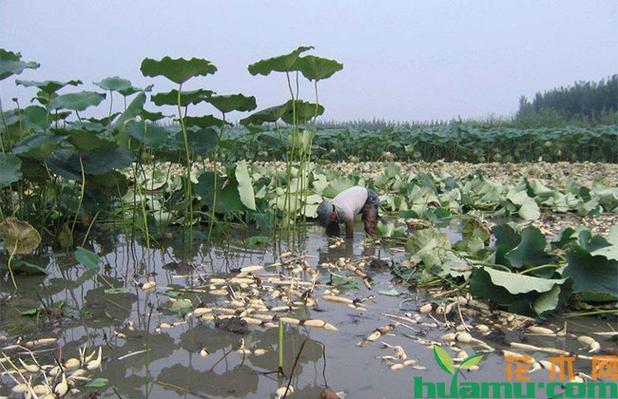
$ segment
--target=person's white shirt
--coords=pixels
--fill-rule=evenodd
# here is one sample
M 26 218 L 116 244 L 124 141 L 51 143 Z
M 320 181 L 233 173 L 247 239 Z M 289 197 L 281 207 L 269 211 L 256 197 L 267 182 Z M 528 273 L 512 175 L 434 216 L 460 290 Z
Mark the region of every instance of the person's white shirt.
M 355 215 L 359 214 L 363 208 L 368 198 L 368 192 L 367 188 L 359 186 L 354 186 L 343 191 L 336 196 L 331 202 L 335 207 L 335 208 L 339 222 L 348 223 L 353 223 Z

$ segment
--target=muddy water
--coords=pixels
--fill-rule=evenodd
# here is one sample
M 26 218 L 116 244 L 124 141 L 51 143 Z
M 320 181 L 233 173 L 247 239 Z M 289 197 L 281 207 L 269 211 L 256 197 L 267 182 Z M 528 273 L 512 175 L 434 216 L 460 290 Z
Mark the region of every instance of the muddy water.
M 312 267 L 344 257 L 372 256 L 384 259 L 403 258 L 403 254 L 391 247 L 361 247 L 362 233 L 337 248 L 329 248 L 330 243 L 318 226 L 310 226 L 299 238 L 291 242 L 270 243 L 265 249 L 248 249 L 242 245 L 244 232 L 240 231 L 211 248 L 196 246 L 189 262 L 180 261 L 183 251 L 173 245 L 164 250 L 148 250 L 135 243 L 100 241 L 96 246 L 98 253 L 103 254 L 104 266 L 99 273 L 83 270 L 67 255 L 53 254 L 36 259 L 50 274 L 46 277 L 18 277 L 19 291 L 17 297 L 7 298 L 12 289 L 5 280 L 1 285 L 0 335 L 6 336 L 6 344 L 12 343 L 20 336 L 25 338 L 57 336 L 64 360 L 77 355 L 77 348 L 85 343 L 103 347 L 104 359 L 102 370 L 93 375 L 109 379 L 110 386 L 98 390 L 104 398 L 209 398 L 214 397 L 267 398 L 288 380 L 270 371 L 276 370 L 278 361 L 277 328 L 250 327 L 247 334 L 236 334 L 219 330 L 210 322 L 187 318 L 186 323 L 156 333 L 157 325 L 181 321 L 170 305 L 166 287 L 173 287 L 177 290 L 190 290 L 203 276 L 224 275 L 232 270 L 248 265 L 274 263 L 281 251 L 305 252 Z M 422 376 L 424 380 L 447 381 L 450 377 L 437 367 L 431 351 L 405 335 L 438 339 L 445 331 L 417 326 L 413 330 L 402 328 L 370 345 L 361 348 L 356 344 L 378 327 L 389 323 L 383 313 L 417 312 L 419 305 L 431 299 L 421 292 L 413 292 L 393 284 L 390 271 L 372 272 L 373 284 L 371 291 L 359 281 L 359 290 L 345 292 L 346 296 L 363 298 L 373 294 L 374 300 L 366 303 L 366 313 L 339 304 L 321 301 L 319 310 L 299 309 L 295 314 L 299 319 L 318 318 L 334 324 L 339 331 L 333 332 L 312 328 L 286 326 L 284 342 L 284 370 L 288 376 L 303 341 L 308 337 L 291 381 L 295 391 L 290 398 L 317 398 L 325 386 L 346 394 L 348 398 L 396 398 L 413 397 L 413 376 Z M 424 370 L 409 367 L 394 372 L 376 357 L 393 354 L 381 346 L 381 341 L 404 348 L 409 358 L 417 359 Z M 501 356 L 492 353 L 481 365 L 481 370 L 465 376 L 476 381 L 504 381 L 505 365 Z M 598 319 L 580 319 L 571 324 L 573 329 L 607 331 L 607 323 Z M 267 349 L 267 354 L 243 358 L 231 350 L 237 348 L 242 337 L 249 349 Z M 42 300 L 55 316 L 40 319 L 20 315 L 29 309 L 39 307 Z M 155 291 L 145 292 L 132 283 L 147 280 L 158 283 Z M 558 338 L 530 339 L 531 343 L 562 347 Z M 52 362 L 52 354 L 59 354 L 57 349 L 38 354 L 40 361 Z M 184 293 L 195 305 L 204 299 L 204 294 Z M 330 271 L 319 268 L 321 283 L 328 282 Z M 403 294 L 398 297 L 378 294 L 394 288 Z M 3 380 L 0 396 L 10 394 L 7 380 Z M 452 241 L 459 238 L 455 230 L 446 229 Z M 204 347 L 209 353 L 205 357 L 199 354 Z M 544 379 L 547 375 L 540 373 L 533 378 Z M 126 328 L 129 320 L 134 324 L 134 329 Z M 193 270 L 187 263 L 199 266 Z

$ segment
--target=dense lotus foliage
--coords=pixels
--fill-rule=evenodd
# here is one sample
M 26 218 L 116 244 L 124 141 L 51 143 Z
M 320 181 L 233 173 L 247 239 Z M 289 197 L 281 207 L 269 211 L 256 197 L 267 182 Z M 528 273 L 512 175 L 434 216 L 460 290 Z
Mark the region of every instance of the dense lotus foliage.
M 319 129 L 315 132 L 313 154 L 316 159 L 335 161 L 355 160 L 360 161 L 390 160 L 409 161 L 434 161 L 438 160 L 472 162 L 533 162 L 541 160 L 550 162 L 569 161 L 618 162 L 618 125 L 587 127 L 523 128 L 491 126 L 483 127 L 476 124 L 463 122 L 431 126 L 388 126 L 383 128 L 361 127 L 356 126 Z M 285 139 L 281 139 L 278 128 L 252 133 L 241 127 L 237 127 L 229 133 L 236 138 L 236 148 L 249 148 L 245 157 L 263 160 L 277 160 L 284 153 L 288 144 Z M 238 154 L 233 152 L 229 154 L 232 159 Z
M 557 241 L 550 241 L 537 228 L 528 225 L 548 213 L 584 216 L 618 212 L 618 187 L 601 183 L 581 184 L 571 180 L 559 188 L 533 177 L 499 183 L 471 170 L 456 175 L 431 171 L 404 172 L 395 163 L 384 163 L 370 175 L 322 167 L 330 161 L 408 160 L 485 161 L 618 161 L 618 127 L 529 129 L 469 126 L 465 124 L 429 127 L 416 126 L 370 130 L 355 128 L 318 129 L 316 120 L 326 110 L 319 100 L 319 84 L 344 68 L 341 63 L 307 54 L 313 47 L 300 47 L 290 53 L 258 61 L 247 68 L 252 75 L 281 74 L 290 96 L 282 103 L 257 110 L 257 98 L 240 93 L 220 94 L 205 88 L 189 91 L 182 88 L 190 80 L 206 81 L 218 68 L 206 59 L 144 59 L 140 67 L 143 76 L 172 81 L 177 87 L 167 92 L 156 92 L 156 82 L 144 88 L 134 87 L 130 81 L 113 75 L 94 83 L 101 91 L 76 91 L 82 82 L 14 80 L 18 86 L 37 90 L 31 104 L 1 111 L 0 150 L 0 218 L 9 271 L 42 271 L 20 259 L 24 242 L 49 240 L 55 248 L 74 249 L 82 264 L 97 268 L 98 258 L 83 246 L 92 232 L 121 232 L 149 247 L 173 233 L 189 244 L 196 239 L 210 241 L 211 233 L 234 222 L 253 226 L 263 237 L 293 228 L 314 217 L 319 203 L 354 185 L 365 185 L 380 193 L 382 214 L 396 220 L 416 220 L 411 238 L 401 223 L 385 222 L 378 226 L 382 240 L 403 242 L 411 255 L 409 265 L 396 267 L 393 272 L 405 281 L 413 276 L 421 282 L 466 283 L 474 296 L 495 300 L 498 305 L 520 313 L 541 315 L 570 301 L 614 302 L 618 267 L 616 230 L 606 239 L 584 230 L 565 230 Z M 0 78 L 4 80 L 40 65 L 22 60 L 20 54 L 0 49 Z M 453 246 L 435 226 L 455 218 L 464 221 L 464 238 Z M 302 77 L 312 83 L 314 92 L 311 100 L 301 99 L 296 81 Z M 174 106 L 173 117 L 144 109 L 149 99 L 156 106 Z M 490 230 L 484 223 L 496 219 L 526 223 L 522 226 L 500 225 Z M 213 114 L 196 115 L 191 112 L 197 104 L 210 104 Z M 109 110 L 103 118 L 88 117 L 87 112 L 98 106 Z M 247 112 L 236 126 L 228 120 L 231 112 Z M 122 98 L 122 112 L 114 113 L 113 100 Z M 247 162 L 272 159 L 280 163 Z

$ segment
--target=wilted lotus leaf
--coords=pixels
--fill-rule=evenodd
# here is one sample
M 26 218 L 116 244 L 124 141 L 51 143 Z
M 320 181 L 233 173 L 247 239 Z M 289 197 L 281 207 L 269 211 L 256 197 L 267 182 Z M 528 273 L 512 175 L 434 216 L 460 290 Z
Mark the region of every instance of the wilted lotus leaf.
M 464 239 L 477 238 L 481 239 L 484 242 L 488 242 L 491 236 L 491 233 L 487 227 L 479 220 L 474 218 L 470 218 L 465 220 L 462 226 L 462 236 Z
M 18 52 L 16 53 L 2 49 L 0 49 L 0 80 L 3 80 L 8 77 L 12 75 L 16 75 L 22 73 L 25 68 L 34 69 L 39 68 L 40 64 L 33 62 L 29 62 L 21 61 L 21 54 Z
M 255 63 L 248 66 L 249 72 L 253 75 L 269 75 L 272 71 L 281 72 L 287 72 L 296 70 L 295 67 L 300 54 L 314 48 L 313 46 L 301 46 L 287 54 L 266 59 L 258 61 Z
M 311 55 L 298 58 L 297 63 L 298 68 L 305 78 L 317 81 L 328 78 L 337 72 L 343 69 L 343 64 L 340 63 L 334 60 L 324 58 Z
M 84 91 L 76 93 L 71 93 L 60 95 L 51 100 L 51 109 L 57 110 L 58 109 L 65 109 L 77 111 L 83 111 L 89 107 L 98 105 L 106 98 L 106 94 L 89 91 Z
M 159 60 L 147 58 L 143 60 L 140 68 L 144 76 L 154 77 L 159 76 L 163 76 L 172 81 L 178 84 L 182 84 L 191 78 L 197 76 L 204 76 L 215 73 L 217 69 L 209 60 L 194 58 L 187 60 L 182 58 L 176 59 L 167 56 Z
M 117 76 L 112 76 L 114 77 L 109 77 L 105 78 L 98 82 L 92 82 L 97 86 L 105 90 L 110 91 L 114 91 L 119 92 L 122 90 L 126 90 L 132 87 L 130 81 L 126 79 L 121 78 Z
M 4 242 L 6 250 L 11 252 L 15 251 L 16 254 L 25 255 L 32 253 L 32 251 L 38 247 L 41 241 L 41 236 L 33 226 L 28 223 L 13 217 L 7 217 L 0 225 L 0 237 Z

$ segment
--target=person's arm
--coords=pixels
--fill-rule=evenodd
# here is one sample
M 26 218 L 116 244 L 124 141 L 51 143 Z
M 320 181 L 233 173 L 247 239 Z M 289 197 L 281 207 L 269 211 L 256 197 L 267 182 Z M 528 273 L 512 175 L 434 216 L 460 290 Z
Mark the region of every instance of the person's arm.
M 353 222 L 353 221 L 351 222 L 345 222 L 346 234 L 346 238 L 353 238 L 354 229 Z

